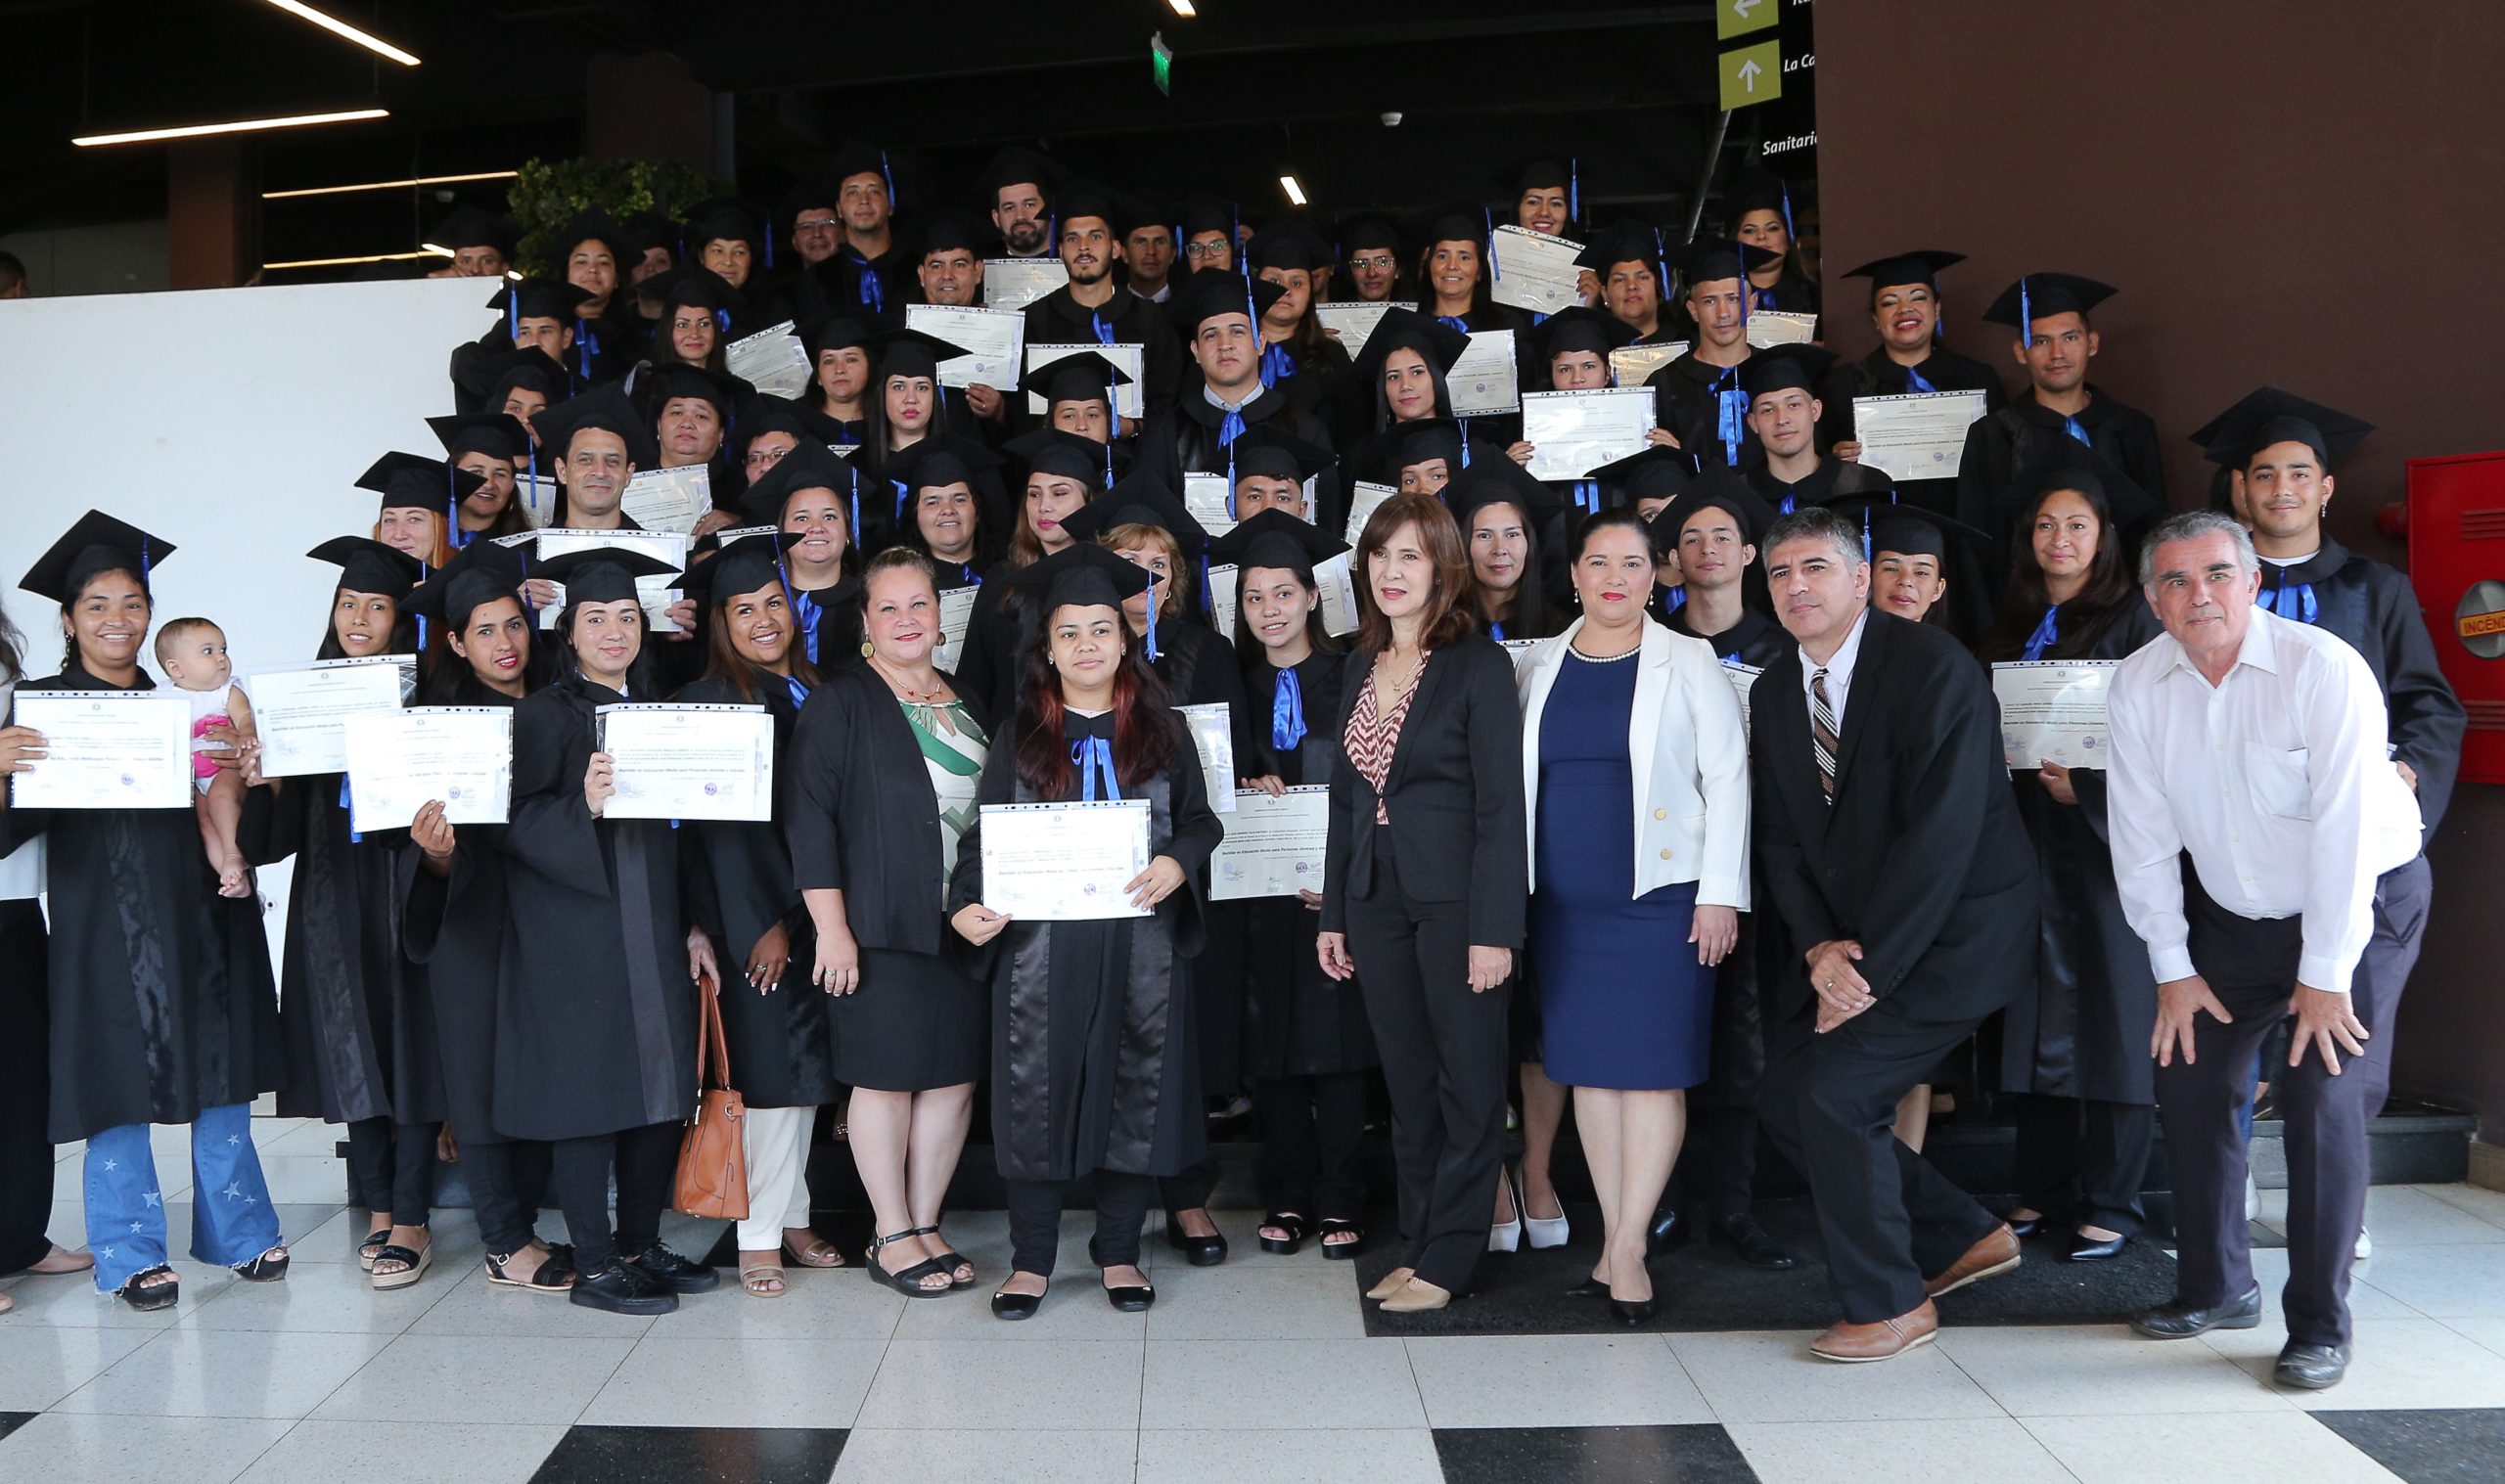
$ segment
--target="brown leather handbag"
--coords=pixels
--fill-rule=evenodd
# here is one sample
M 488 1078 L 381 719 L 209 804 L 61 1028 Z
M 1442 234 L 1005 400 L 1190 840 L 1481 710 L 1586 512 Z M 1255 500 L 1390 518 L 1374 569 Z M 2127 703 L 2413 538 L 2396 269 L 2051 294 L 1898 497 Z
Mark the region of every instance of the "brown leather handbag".
M 749 1218 L 750 1202 L 744 1141 L 745 1105 L 741 1093 L 732 1089 L 716 981 L 708 975 L 696 985 L 700 1004 L 698 1061 L 700 1099 L 697 1111 L 685 1127 L 674 1181 L 672 1207 L 691 1216 L 738 1221 Z M 711 1086 L 705 1086 L 709 1064 Z

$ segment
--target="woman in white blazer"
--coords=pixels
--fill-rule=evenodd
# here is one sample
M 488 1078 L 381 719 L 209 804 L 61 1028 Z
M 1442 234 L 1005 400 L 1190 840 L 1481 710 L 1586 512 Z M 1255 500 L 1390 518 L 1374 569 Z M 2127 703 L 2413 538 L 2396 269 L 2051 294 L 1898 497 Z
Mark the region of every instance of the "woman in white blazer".
M 1733 686 L 1708 646 L 1650 621 L 1644 607 L 1655 578 L 1647 530 L 1630 509 L 1588 516 L 1572 535 L 1571 574 L 1583 617 L 1526 653 L 1519 669 L 1532 889 L 1529 947 L 1542 1000 L 1549 1075 L 1573 1088 L 1576 1123 L 1603 1211 L 1604 1254 L 1576 1296 L 1608 1296 L 1620 1321 L 1641 1325 L 1656 1308 L 1644 1263 L 1647 1230 L 1676 1156 L 1685 1122 L 1684 1090 L 1705 1079 L 1711 1041 L 1713 968 L 1737 942 L 1738 913 L 1748 909 L 1749 788 L 1745 725 Z

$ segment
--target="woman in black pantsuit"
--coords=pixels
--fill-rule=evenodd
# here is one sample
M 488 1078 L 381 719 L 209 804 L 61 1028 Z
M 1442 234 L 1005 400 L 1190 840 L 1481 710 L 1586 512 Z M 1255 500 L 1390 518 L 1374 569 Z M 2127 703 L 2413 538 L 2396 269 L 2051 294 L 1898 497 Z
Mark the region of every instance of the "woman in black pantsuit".
M 1387 500 L 1368 522 L 1358 553 L 1369 602 L 1347 671 L 1348 701 L 1334 779 L 1319 962 L 1337 979 L 1362 970 L 1364 996 L 1390 1093 L 1402 1245 L 1398 1264 L 1368 1293 L 1393 1313 L 1439 1309 L 1468 1286 L 1482 1249 L 1499 1172 L 1505 1109 L 1509 974 L 1525 934 L 1527 860 L 1520 725 L 1512 664 L 1502 648 L 1472 630 L 1468 562 L 1455 521 L 1435 497 L 1412 493 Z

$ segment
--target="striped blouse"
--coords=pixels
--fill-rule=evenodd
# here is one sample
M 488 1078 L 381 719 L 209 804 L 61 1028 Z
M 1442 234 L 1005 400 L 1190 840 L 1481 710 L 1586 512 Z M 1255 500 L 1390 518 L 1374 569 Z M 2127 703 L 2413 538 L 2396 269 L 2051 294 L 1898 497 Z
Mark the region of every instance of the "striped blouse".
M 1388 824 L 1388 814 L 1383 795 L 1404 721 L 1426 667 L 1427 655 L 1423 656 L 1388 711 L 1380 710 L 1370 671 L 1351 709 L 1344 740 L 1351 763 L 1379 794 L 1375 823 Z

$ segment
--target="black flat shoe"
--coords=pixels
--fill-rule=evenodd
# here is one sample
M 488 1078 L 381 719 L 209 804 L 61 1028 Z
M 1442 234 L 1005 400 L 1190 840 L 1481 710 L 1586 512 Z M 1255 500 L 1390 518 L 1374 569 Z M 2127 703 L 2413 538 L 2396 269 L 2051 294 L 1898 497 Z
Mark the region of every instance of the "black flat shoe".
M 1657 1215 L 1647 1234 L 1647 1258 L 1657 1258 L 1685 1246 L 1691 1236 L 1689 1226 L 1676 1210 L 1663 1210 Z
M 620 1259 L 597 1274 L 577 1274 L 569 1294 L 570 1303 L 611 1313 L 633 1316 L 648 1316 L 671 1313 L 678 1307 L 678 1296 L 634 1264 Z
M 1207 1267 L 1221 1264 L 1228 1255 L 1229 1245 L 1224 1234 L 1214 1232 L 1208 1237 L 1194 1237 L 1185 1233 L 1176 1214 L 1168 1213 L 1165 1220 L 1164 1237 L 1168 1245 L 1184 1255 L 1190 1266 Z
M 2013 1217 L 2004 1217 L 2004 1222 L 2016 1237 L 2024 1238 L 2035 1236 L 2043 1227 L 2046 1218 L 2040 1215 L 2023 1220 Z
M 2351 1354 L 2351 1347 L 2300 1343 L 2291 1340 L 2283 1349 L 2274 1365 L 2273 1379 L 2282 1386 L 2317 1391 L 2331 1388 L 2343 1381 Z
M 1017 1322 L 1030 1319 L 1038 1312 L 1045 1296 L 1044 1292 L 1029 1294 L 995 1291 L 990 1300 L 991 1312 L 996 1319 L 1008 1322 Z
M 1259 1225 L 1261 1229 L 1275 1228 L 1288 1232 L 1290 1236 L 1280 1238 L 1258 1234 L 1258 1245 L 1265 1252 L 1277 1255 L 1293 1255 L 1299 1249 L 1306 1232 L 1306 1219 L 1299 1214 L 1273 1212 L 1265 1215 Z
M 1157 1295 L 1153 1285 L 1104 1285 L 1104 1292 L 1111 1307 L 1117 1311 L 1127 1313 L 1145 1312 L 1153 1306 Z
M 2217 1306 L 2196 1307 L 2172 1301 L 2146 1312 L 2132 1320 L 2131 1328 L 2142 1336 L 2157 1339 L 2179 1339 L 2192 1337 L 2216 1329 L 2250 1329 L 2259 1327 L 2261 1300 L 2257 1284 L 2239 1297 Z
M 2105 1261 L 2118 1256 L 2130 1242 L 2129 1235 L 2121 1235 L 2109 1238 L 2093 1238 L 2081 1234 L 2075 1234 L 2065 1255 L 2066 1261 L 2081 1263 Z
M 1356 1222 L 1339 1218 L 1325 1218 L 1320 1222 L 1317 1233 L 1321 1251 L 1326 1259 L 1339 1261 L 1353 1260 L 1366 1246 L 1364 1228 Z M 1327 1240 L 1331 1236 L 1344 1234 L 1353 1234 L 1353 1239 L 1337 1243 Z
M 719 1286 L 720 1275 L 712 1269 L 676 1253 L 657 1241 L 653 1246 L 629 1258 L 628 1262 L 662 1288 L 674 1293 L 684 1294 L 709 1291 Z
M 1769 1271 L 1789 1270 L 1797 1266 L 1797 1260 L 1751 1214 L 1737 1211 L 1713 1223 L 1709 1233 L 1712 1240 L 1726 1246 L 1747 1265 Z

